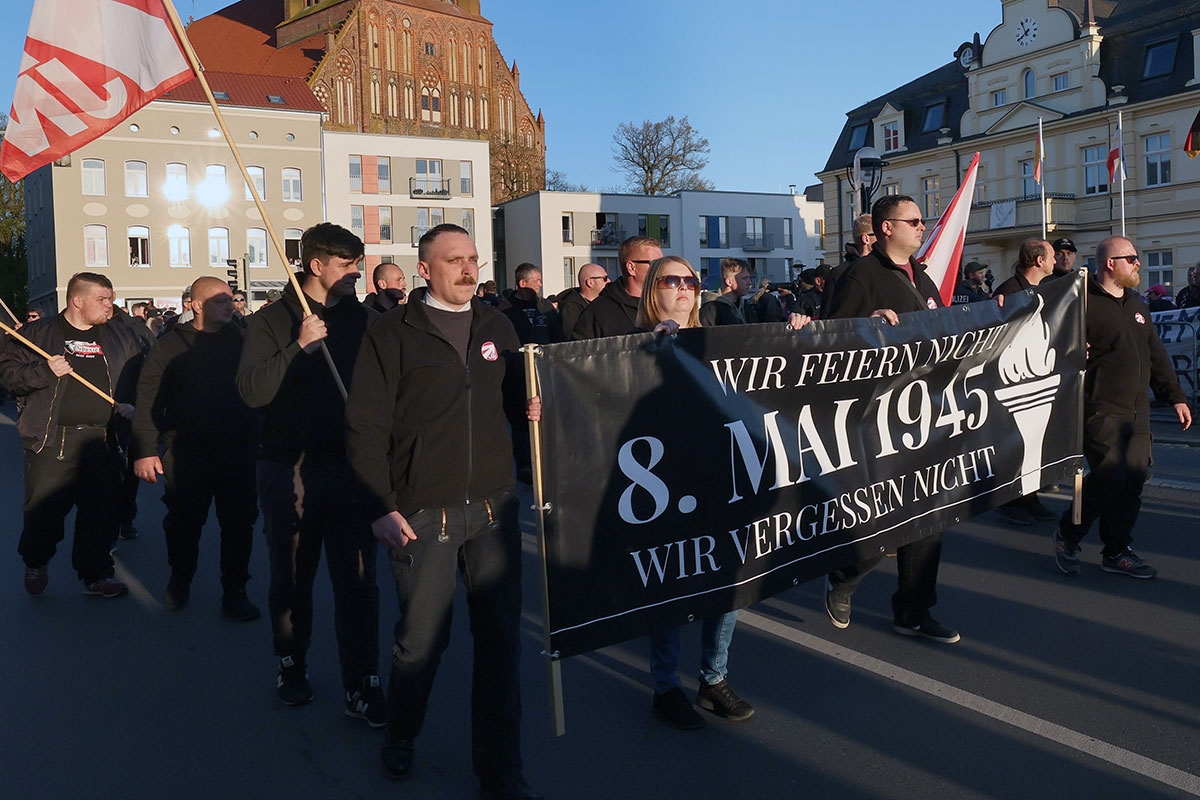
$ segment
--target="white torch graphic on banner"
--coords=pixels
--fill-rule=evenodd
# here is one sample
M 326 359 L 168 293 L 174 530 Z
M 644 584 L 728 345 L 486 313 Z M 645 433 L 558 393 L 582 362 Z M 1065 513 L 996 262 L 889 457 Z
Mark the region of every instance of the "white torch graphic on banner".
M 1021 494 L 1032 494 L 1041 487 L 1042 448 L 1054 398 L 1062 377 L 1054 372 L 1056 354 L 1050 343 L 1050 330 L 1041 313 L 1044 306 L 1044 300 L 1038 294 L 1036 311 L 1021 327 L 1013 341 L 1007 346 L 998 359 L 1000 377 L 1005 386 L 995 391 L 995 396 L 1012 414 L 1023 440 L 1024 450 L 1021 468 Z

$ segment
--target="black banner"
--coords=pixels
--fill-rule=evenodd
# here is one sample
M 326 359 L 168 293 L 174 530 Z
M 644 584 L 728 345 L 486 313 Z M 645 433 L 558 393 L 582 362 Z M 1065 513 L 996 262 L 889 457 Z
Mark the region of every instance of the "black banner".
M 537 356 L 542 401 L 545 513 L 551 648 L 567 656 L 747 605 L 837 568 L 940 530 L 1075 472 L 1081 457 L 1079 402 L 1084 355 L 1083 282 L 1079 277 L 1008 297 L 1002 309 L 994 301 L 904 315 L 896 327 L 880 319 L 831 320 L 793 332 L 779 324 L 684 330 L 675 338 L 643 334 L 545 346 Z

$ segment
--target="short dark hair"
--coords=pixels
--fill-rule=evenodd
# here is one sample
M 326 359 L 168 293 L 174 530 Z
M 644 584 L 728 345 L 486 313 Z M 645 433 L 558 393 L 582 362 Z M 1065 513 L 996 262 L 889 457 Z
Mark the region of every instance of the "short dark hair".
M 514 273 L 514 280 L 518 283 L 529 279 L 532 273 L 542 274 L 542 270 L 537 266 L 528 262 L 524 262 L 517 266 Z
M 83 292 L 84 286 L 99 286 L 109 290 L 113 290 L 113 285 L 111 281 L 108 277 L 101 274 L 90 272 L 80 272 L 73 275 L 68 282 L 66 293 L 66 297 L 67 301 Z
M 334 257 L 358 261 L 364 255 L 365 247 L 361 239 L 350 230 L 329 222 L 323 222 L 307 229 L 302 235 L 300 243 L 302 267 L 305 273 L 309 273 L 311 260 L 316 259 L 325 262 Z
M 661 248 L 661 244 L 658 240 L 642 236 L 634 236 L 626 239 L 620 243 L 618 254 L 619 262 L 619 270 L 623 274 L 624 270 L 624 266 L 629 260 L 634 250 L 644 247 L 651 246 Z
M 380 280 L 385 280 L 389 268 L 394 268 L 398 271 L 403 272 L 393 261 L 384 261 L 375 267 L 372 273 L 372 285 L 377 285 Z
M 877 238 L 882 238 L 881 224 L 892 217 L 899 205 L 905 202 L 917 203 L 911 196 L 898 194 L 896 195 L 885 195 L 877 200 L 873 205 L 871 213 L 873 230 Z
M 470 236 L 469 232 L 460 226 L 450 223 L 444 223 L 431 228 L 420 237 L 418 244 L 418 259 L 423 262 L 427 262 L 428 249 L 439 236 L 446 233 L 458 233 Z

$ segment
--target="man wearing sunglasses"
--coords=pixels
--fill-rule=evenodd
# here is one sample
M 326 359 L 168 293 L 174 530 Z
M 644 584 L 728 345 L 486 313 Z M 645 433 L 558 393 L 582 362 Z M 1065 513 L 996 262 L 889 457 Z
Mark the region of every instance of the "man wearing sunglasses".
M 580 317 L 589 304 L 597 298 L 610 281 L 608 274 L 603 266 L 589 262 L 581 267 L 578 274 L 578 286 L 570 288 L 559 295 L 559 310 L 564 334 L 569 337 Z
M 1102 241 L 1097 248 L 1095 276 L 1089 279 L 1086 318 L 1087 351 L 1084 408 L 1084 454 L 1091 471 L 1083 480 L 1081 523 L 1074 526 L 1072 508 L 1068 508 L 1053 536 L 1056 565 L 1066 575 L 1079 573 L 1079 543 L 1097 518 L 1103 546 L 1101 564 L 1102 571 L 1143 579 L 1153 578 L 1157 571 L 1131 551 L 1132 530 L 1140 508 L 1140 499 L 1151 461 L 1148 386 L 1159 399 L 1168 399 L 1184 431 L 1191 425 L 1191 413 L 1169 357 L 1150 318 L 1150 311 L 1136 291 L 1140 281 L 1140 260 L 1131 240 L 1116 235 Z
M 571 338 L 578 340 L 628 334 L 637 328 L 637 312 L 645 278 L 651 263 L 664 255 L 660 243 L 652 238 L 636 236 L 627 239 L 621 243 L 618 254 L 621 265 L 621 278 L 617 281 L 606 285 L 580 316 L 571 333 Z
M 883 317 L 892 324 L 899 324 L 898 314 L 936 308 L 943 306 L 937 286 L 913 256 L 920 247 L 925 227 L 919 207 L 910 196 L 890 195 L 879 199 L 872 208 L 872 222 L 876 240 L 870 252 L 849 266 L 836 288 L 825 318 Z M 892 598 L 894 629 L 899 634 L 924 638 L 943 643 L 954 643 L 960 640 L 958 632 L 940 623 L 929 614 L 936 601 L 936 584 L 941 552 L 941 533 L 935 533 L 897 549 L 899 588 Z M 826 608 L 833 625 L 845 629 L 850 624 L 851 596 L 862 577 L 880 562 L 882 556 L 875 556 L 830 573 L 826 587 Z

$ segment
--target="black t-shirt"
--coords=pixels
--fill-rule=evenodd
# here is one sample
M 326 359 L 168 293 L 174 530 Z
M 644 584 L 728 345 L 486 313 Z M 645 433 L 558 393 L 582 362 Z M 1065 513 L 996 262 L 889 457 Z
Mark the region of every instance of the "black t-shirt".
M 85 331 L 77 329 L 63 319 L 65 345 L 63 354 L 76 372 L 103 391 L 111 393 L 110 378 L 104 352 L 95 328 Z M 109 422 L 113 407 L 74 378 L 65 378 L 63 384 L 63 392 L 58 423 L 63 426 L 90 425 L 105 425 Z

